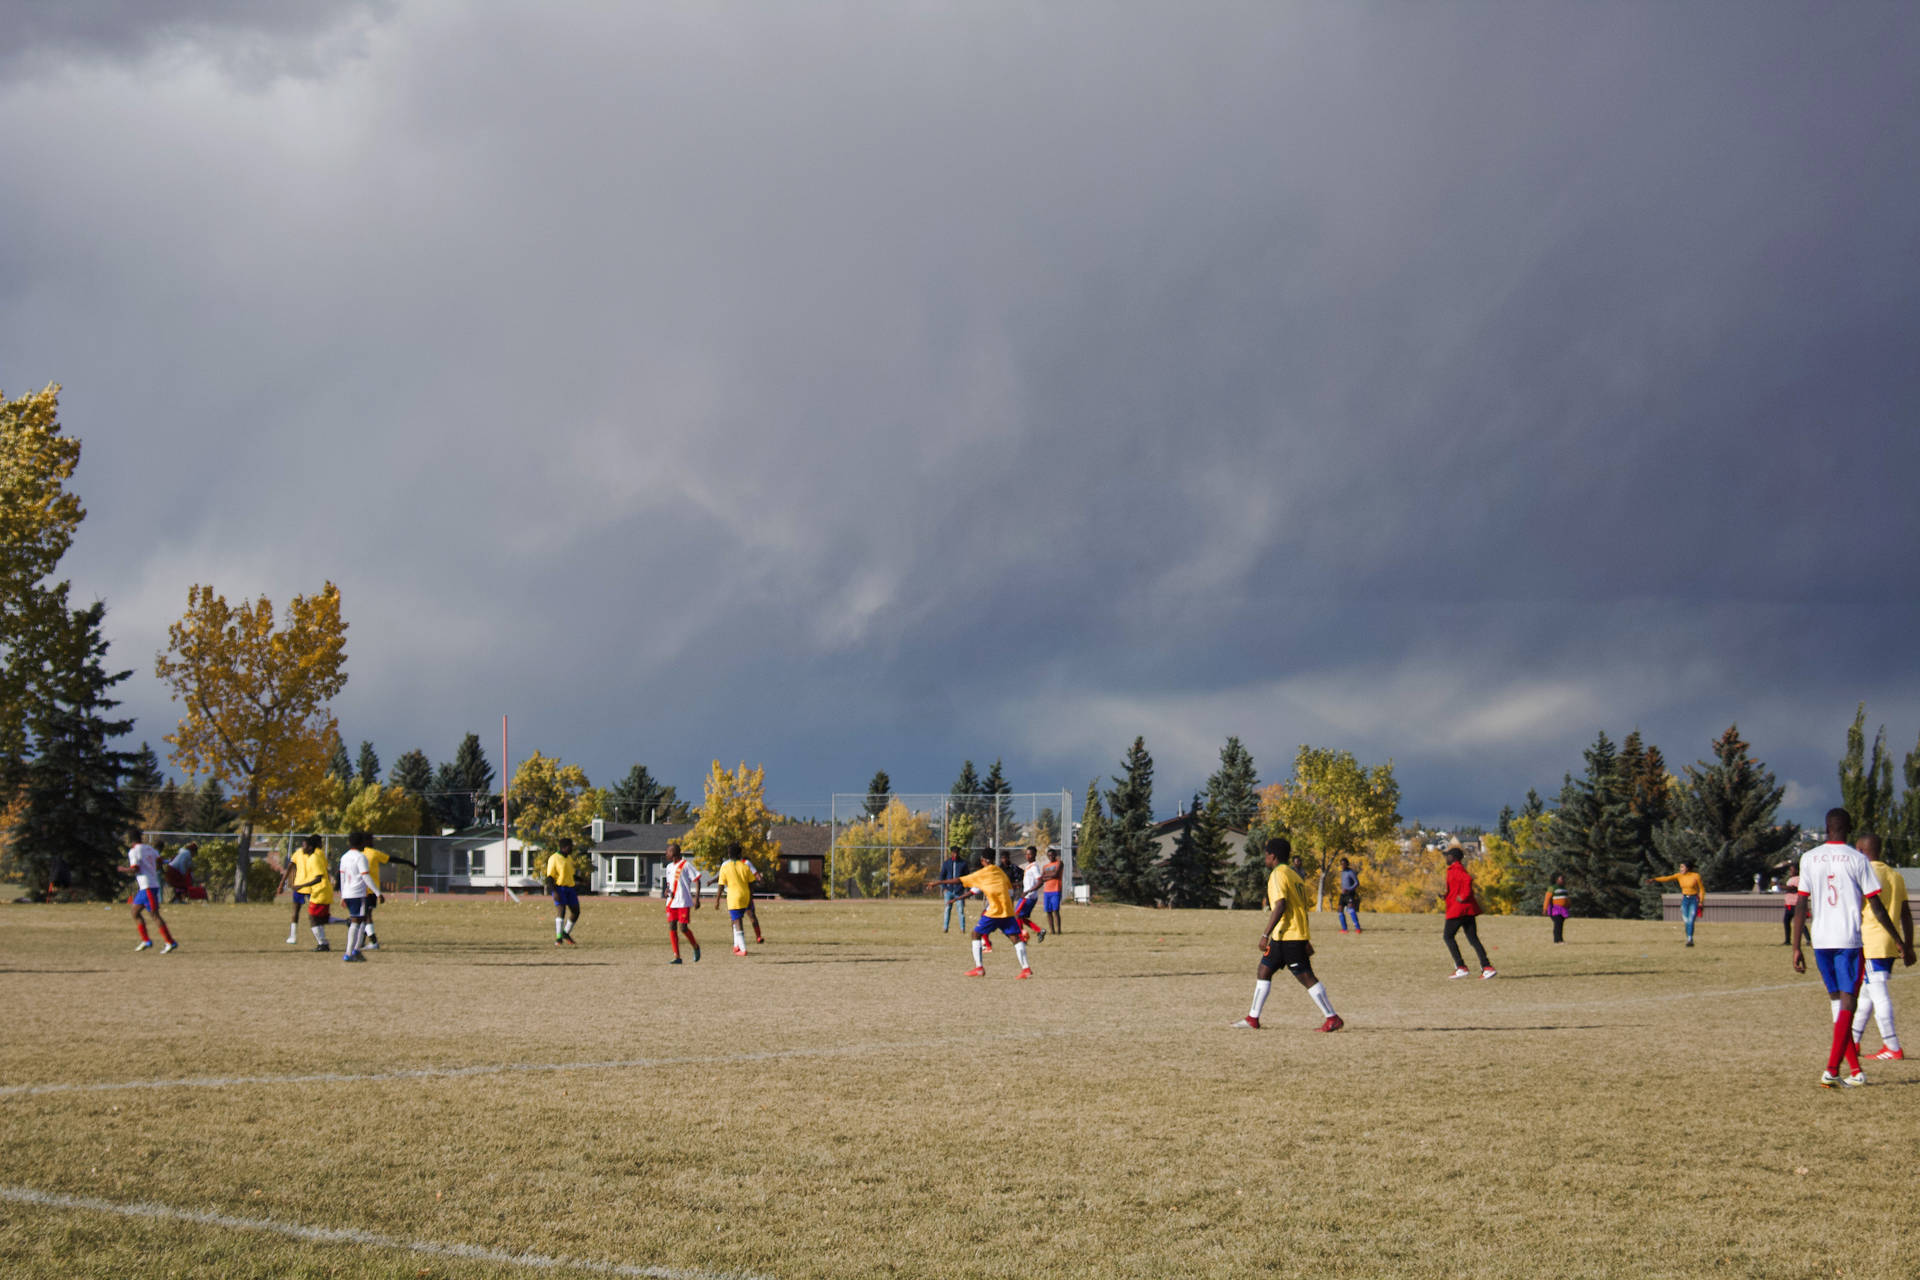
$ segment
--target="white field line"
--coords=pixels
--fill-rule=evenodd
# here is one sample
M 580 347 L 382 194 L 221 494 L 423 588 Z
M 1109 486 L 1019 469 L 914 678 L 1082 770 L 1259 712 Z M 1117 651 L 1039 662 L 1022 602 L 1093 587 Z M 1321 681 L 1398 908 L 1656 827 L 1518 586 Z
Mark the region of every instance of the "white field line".
M 0 1086 L 0 1097 L 152 1089 L 224 1088 L 233 1086 L 320 1083 L 354 1083 L 425 1079 L 462 1078 L 504 1074 L 612 1070 L 639 1070 L 696 1065 L 717 1065 L 946 1049 L 982 1042 L 1031 1040 L 1078 1034 L 1084 1032 L 1036 1030 L 913 1042 L 891 1042 L 707 1055 L 668 1056 L 547 1063 L 497 1063 L 452 1067 L 424 1067 L 360 1073 L 332 1072 L 274 1075 L 184 1077 L 112 1082 L 57 1082 Z
M 145 1203 L 124 1203 L 0 1185 L 0 1200 L 49 1208 L 86 1211 L 239 1230 L 256 1231 L 320 1244 L 343 1244 L 408 1251 L 435 1257 L 541 1270 L 568 1270 L 623 1277 L 645 1277 L 654 1280 L 754 1280 L 741 1274 L 656 1266 L 645 1266 L 531 1253 L 514 1253 L 474 1245 L 403 1239 L 352 1228 L 329 1228 Z

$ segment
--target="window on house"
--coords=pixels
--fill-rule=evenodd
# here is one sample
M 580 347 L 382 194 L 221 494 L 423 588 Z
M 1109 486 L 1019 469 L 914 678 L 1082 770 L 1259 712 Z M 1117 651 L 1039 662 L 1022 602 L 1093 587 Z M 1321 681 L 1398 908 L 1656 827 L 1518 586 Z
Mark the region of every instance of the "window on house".
M 510 849 L 508 853 L 508 874 L 512 877 L 525 877 L 531 874 L 529 868 L 530 851 L 523 847 L 516 849 Z
M 790 874 L 801 875 L 810 874 L 810 860 L 798 858 L 788 858 L 786 862 L 786 871 Z
M 485 876 L 485 851 L 478 849 L 462 851 L 455 851 L 453 857 L 453 874 L 463 876 Z

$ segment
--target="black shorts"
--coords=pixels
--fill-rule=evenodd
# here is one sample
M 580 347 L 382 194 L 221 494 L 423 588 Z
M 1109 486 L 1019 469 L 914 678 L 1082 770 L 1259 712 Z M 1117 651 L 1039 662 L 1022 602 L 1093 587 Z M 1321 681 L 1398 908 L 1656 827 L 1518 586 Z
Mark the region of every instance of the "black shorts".
M 1358 895 L 1357 890 L 1345 890 L 1340 893 L 1339 906 L 1345 908 L 1351 908 L 1357 911 L 1358 901 Z
M 1262 966 L 1274 973 L 1283 968 L 1297 975 L 1310 969 L 1310 948 L 1308 942 L 1301 940 L 1269 940 Z

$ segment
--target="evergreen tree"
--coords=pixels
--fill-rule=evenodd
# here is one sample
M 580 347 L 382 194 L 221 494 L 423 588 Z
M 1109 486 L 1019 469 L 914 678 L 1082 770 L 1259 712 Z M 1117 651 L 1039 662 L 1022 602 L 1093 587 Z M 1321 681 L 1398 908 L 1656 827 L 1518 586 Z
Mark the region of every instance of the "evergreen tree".
M 129 765 L 122 787 L 124 799 L 129 809 L 138 812 L 162 791 L 166 781 L 156 754 L 147 742 L 143 741 L 138 750 L 130 754 Z M 161 831 L 167 828 L 157 827 Z
M 1660 886 L 1646 883 L 1649 877 L 1669 871 L 1655 844 L 1655 834 L 1671 817 L 1671 787 L 1663 756 L 1657 746 L 1645 745 L 1637 728 L 1629 734 L 1620 751 L 1620 774 L 1627 793 L 1632 843 L 1638 854 L 1640 914 L 1643 919 L 1659 919 L 1661 914 Z
M 1535 789 L 1530 788 L 1524 801 L 1520 816 L 1525 818 L 1536 819 L 1545 815 L 1545 806 L 1544 802 Z
M 416 799 L 424 802 L 427 792 L 432 789 L 434 777 L 431 763 L 423 751 L 413 748 L 396 759 L 388 775 L 388 785 L 405 791 Z
M 225 833 L 231 830 L 233 815 L 223 788 L 216 778 L 209 777 L 196 793 L 185 814 L 185 825 L 187 830 L 199 833 Z
M 1237 737 L 1229 736 L 1219 754 L 1220 766 L 1207 780 L 1206 803 L 1216 823 L 1224 829 L 1250 830 L 1256 820 L 1258 805 L 1258 779 L 1252 757 Z
M 331 742 L 328 758 L 327 773 L 351 790 L 354 779 L 353 763 L 344 742 L 336 732 L 331 737 Z
M 1152 801 L 1153 762 L 1144 745 L 1144 739 L 1138 736 L 1123 760 L 1124 775 L 1113 777 L 1114 786 L 1106 794 L 1108 816 L 1104 827 L 1096 888 L 1115 901 L 1139 905 L 1153 905 L 1159 886 L 1154 860 Z
M 870 779 L 863 811 L 869 820 L 877 819 L 884 814 L 891 799 L 891 782 L 888 773 L 880 769 Z
M 363 740 L 359 747 L 356 762 L 356 774 L 359 785 L 363 787 L 377 783 L 380 773 L 381 763 L 373 745 L 370 741 Z
M 108 714 L 120 703 L 109 692 L 132 673 L 107 674 L 101 662 L 109 646 L 99 632 L 106 608 L 98 603 L 70 614 L 70 632 L 59 641 L 66 650 L 49 681 L 49 698 L 36 708 L 28 724 L 35 751 L 21 775 L 19 808 L 11 834 L 10 862 L 29 886 L 45 887 L 55 855 L 67 861 L 75 887 L 103 898 L 115 898 L 123 883 L 117 873 L 125 840 L 139 818 L 121 788 L 130 771 L 142 763 L 135 754 L 116 750 L 109 744 L 132 728 L 132 719 L 111 719 Z
M 186 826 L 187 800 L 173 780 L 168 778 L 157 794 L 139 807 L 146 826 L 151 830 L 170 831 L 184 830 Z
M 1515 812 L 1511 805 L 1504 805 L 1500 813 L 1497 825 L 1497 834 L 1502 840 L 1512 841 L 1514 837 L 1512 824 L 1516 816 Z
M 986 837 L 1003 846 L 1015 839 L 1017 831 L 1010 797 L 1012 793 L 1011 786 L 1005 777 L 1001 760 L 996 759 L 980 785 L 980 794 L 983 799 L 981 810 Z
M 442 764 L 436 774 L 434 787 L 436 807 L 444 825 L 462 829 L 474 826 L 490 805 L 494 795 L 494 772 L 486 758 L 477 733 L 468 733 L 462 739 L 450 764 Z
M 1587 769 L 1582 779 L 1565 778 L 1559 807 L 1553 817 L 1554 849 L 1540 860 L 1538 874 L 1548 881 L 1554 873 L 1564 874 L 1576 914 L 1623 918 L 1641 915 L 1642 852 L 1635 846 L 1629 787 L 1622 774 L 1618 750 L 1603 731 L 1584 753 Z
M 444 829 L 463 830 L 474 825 L 475 814 L 471 796 L 463 789 L 461 776 L 453 763 L 444 761 L 436 768 L 427 798 L 431 816 L 437 825 Z
M 1839 779 L 1842 803 L 1853 819 L 1853 830 L 1856 836 L 1871 833 L 1886 836 L 1894 805 L 1891 758 L 1886 746 L 1886 732 L 1883 724 L 1875 737 L 1870 758 L 1866 755 L 1864 731 L 1866 712 L 1862 701 L 1847 735 L 1846 751 L 1839 764 Z
M 983 844 L 991 837 L 991 830 L 983 830 L 984 805 L 981 799 L 982 781 L 969 758 L 951 787 L 947 804 L 947 821 L 968 837 L 962 842 L 970 848 Z M 959 819 L 969 819 L 969 823 L 960 823 Z M 946 837 L 951 844 L 953 837 Z
M 609 790 L 607 800 L 610 814 L 615 820 L 639 824 L 689 821 L 688 807 L 678 799 L 676 788 L 660 783 L 644 765 L 636 763 L 622 780 Z
M 1904 791 L 1890 824 L 1891 829 L 1884 843 L 1889 865 L 1908 865 L 1920 857 L 1920 742 L 1903 758 Z
M 1222 831 L 1212 807 L 1204 803 L 1197 793 L 1184 817 L 1168 859 L 1160 869 L 1163 896 L 1170 906 L 1178 908 L 1217 908 L 1221 906 L 1228 879 L 1227 855 L 1223 845 Z
M 1768 769 L 1748 757 L 1748 744 L 1739 737 L 1736 724 L 1713 741 L 1714 760 L 1687 767 L 1673 815 L 1655 835 L 1662 860 L 1671 867 L 1688 860 L 1704 878 L 1708 891 L 1734 891 L 1750 889 L 1755 875 L 1766 876 L 1776 864 L 1787 857 L 1799 834 L 1796 824 L 1777 822 L 1777 811 L 1784 791 Z
M 1077 881 L 1090 884 L 1096 879 L 1101 847 L 1103 842 L 1104 815 L 1096 778 L 1090 781 L 1083 804 L 1081 821 L 1076 835 L 1074 852 L 1075 876 Z

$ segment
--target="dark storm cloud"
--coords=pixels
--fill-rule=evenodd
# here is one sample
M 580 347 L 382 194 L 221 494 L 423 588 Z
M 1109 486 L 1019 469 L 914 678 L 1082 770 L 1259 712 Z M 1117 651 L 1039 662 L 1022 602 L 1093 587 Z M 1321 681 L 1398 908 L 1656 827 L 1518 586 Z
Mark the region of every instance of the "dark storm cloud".
M 1913 632 L 1915 313 L 1915 31 L 1898 13 L 1781 8 L 1125 9 L 517 8 L 313 6 L 278 32 L 216 7 L 38 31 L 35 77 L 1 90 L 0 163 L 38 178 L 1 191 L 0 384 L 63 379 L 93 513 L 74 558 L 131 656 L 152 651 L 192 580 L 281 595 L 336 577 L 353 620 L 354 682 L 340 707 L 347 735 L 448 753 L 457 734 L 511 708 L 528 738 L 608 774 L 639 757 L 688 786 L 705 758 L 766 760 L 777 797 L 797 807 L 887 767 L 902 786 L 944 786 L 963 757 L 1007 756 L 1020 787 L 1081 786 L 1141 732 L 1162 758 L 1163 801 L 1195 786 L 1226 733 L 1246 737 L 1270 777 L 1303 739 L 1399 758 L 1412 812 L 1480 817 L 1573 764 L 1593 729 L 1643 727 L 1679 761 L 1735 718 L 1786 777 L 1822 788 L 1856 698 L 1911 735 L 1920 705 L 1900 638 Z M 288 50 L 280 75 L 236 70 L 221 41 L 239 24 L 250 47 Z M 171 718 L 144 675 L 133 702 L 151 726 Z

